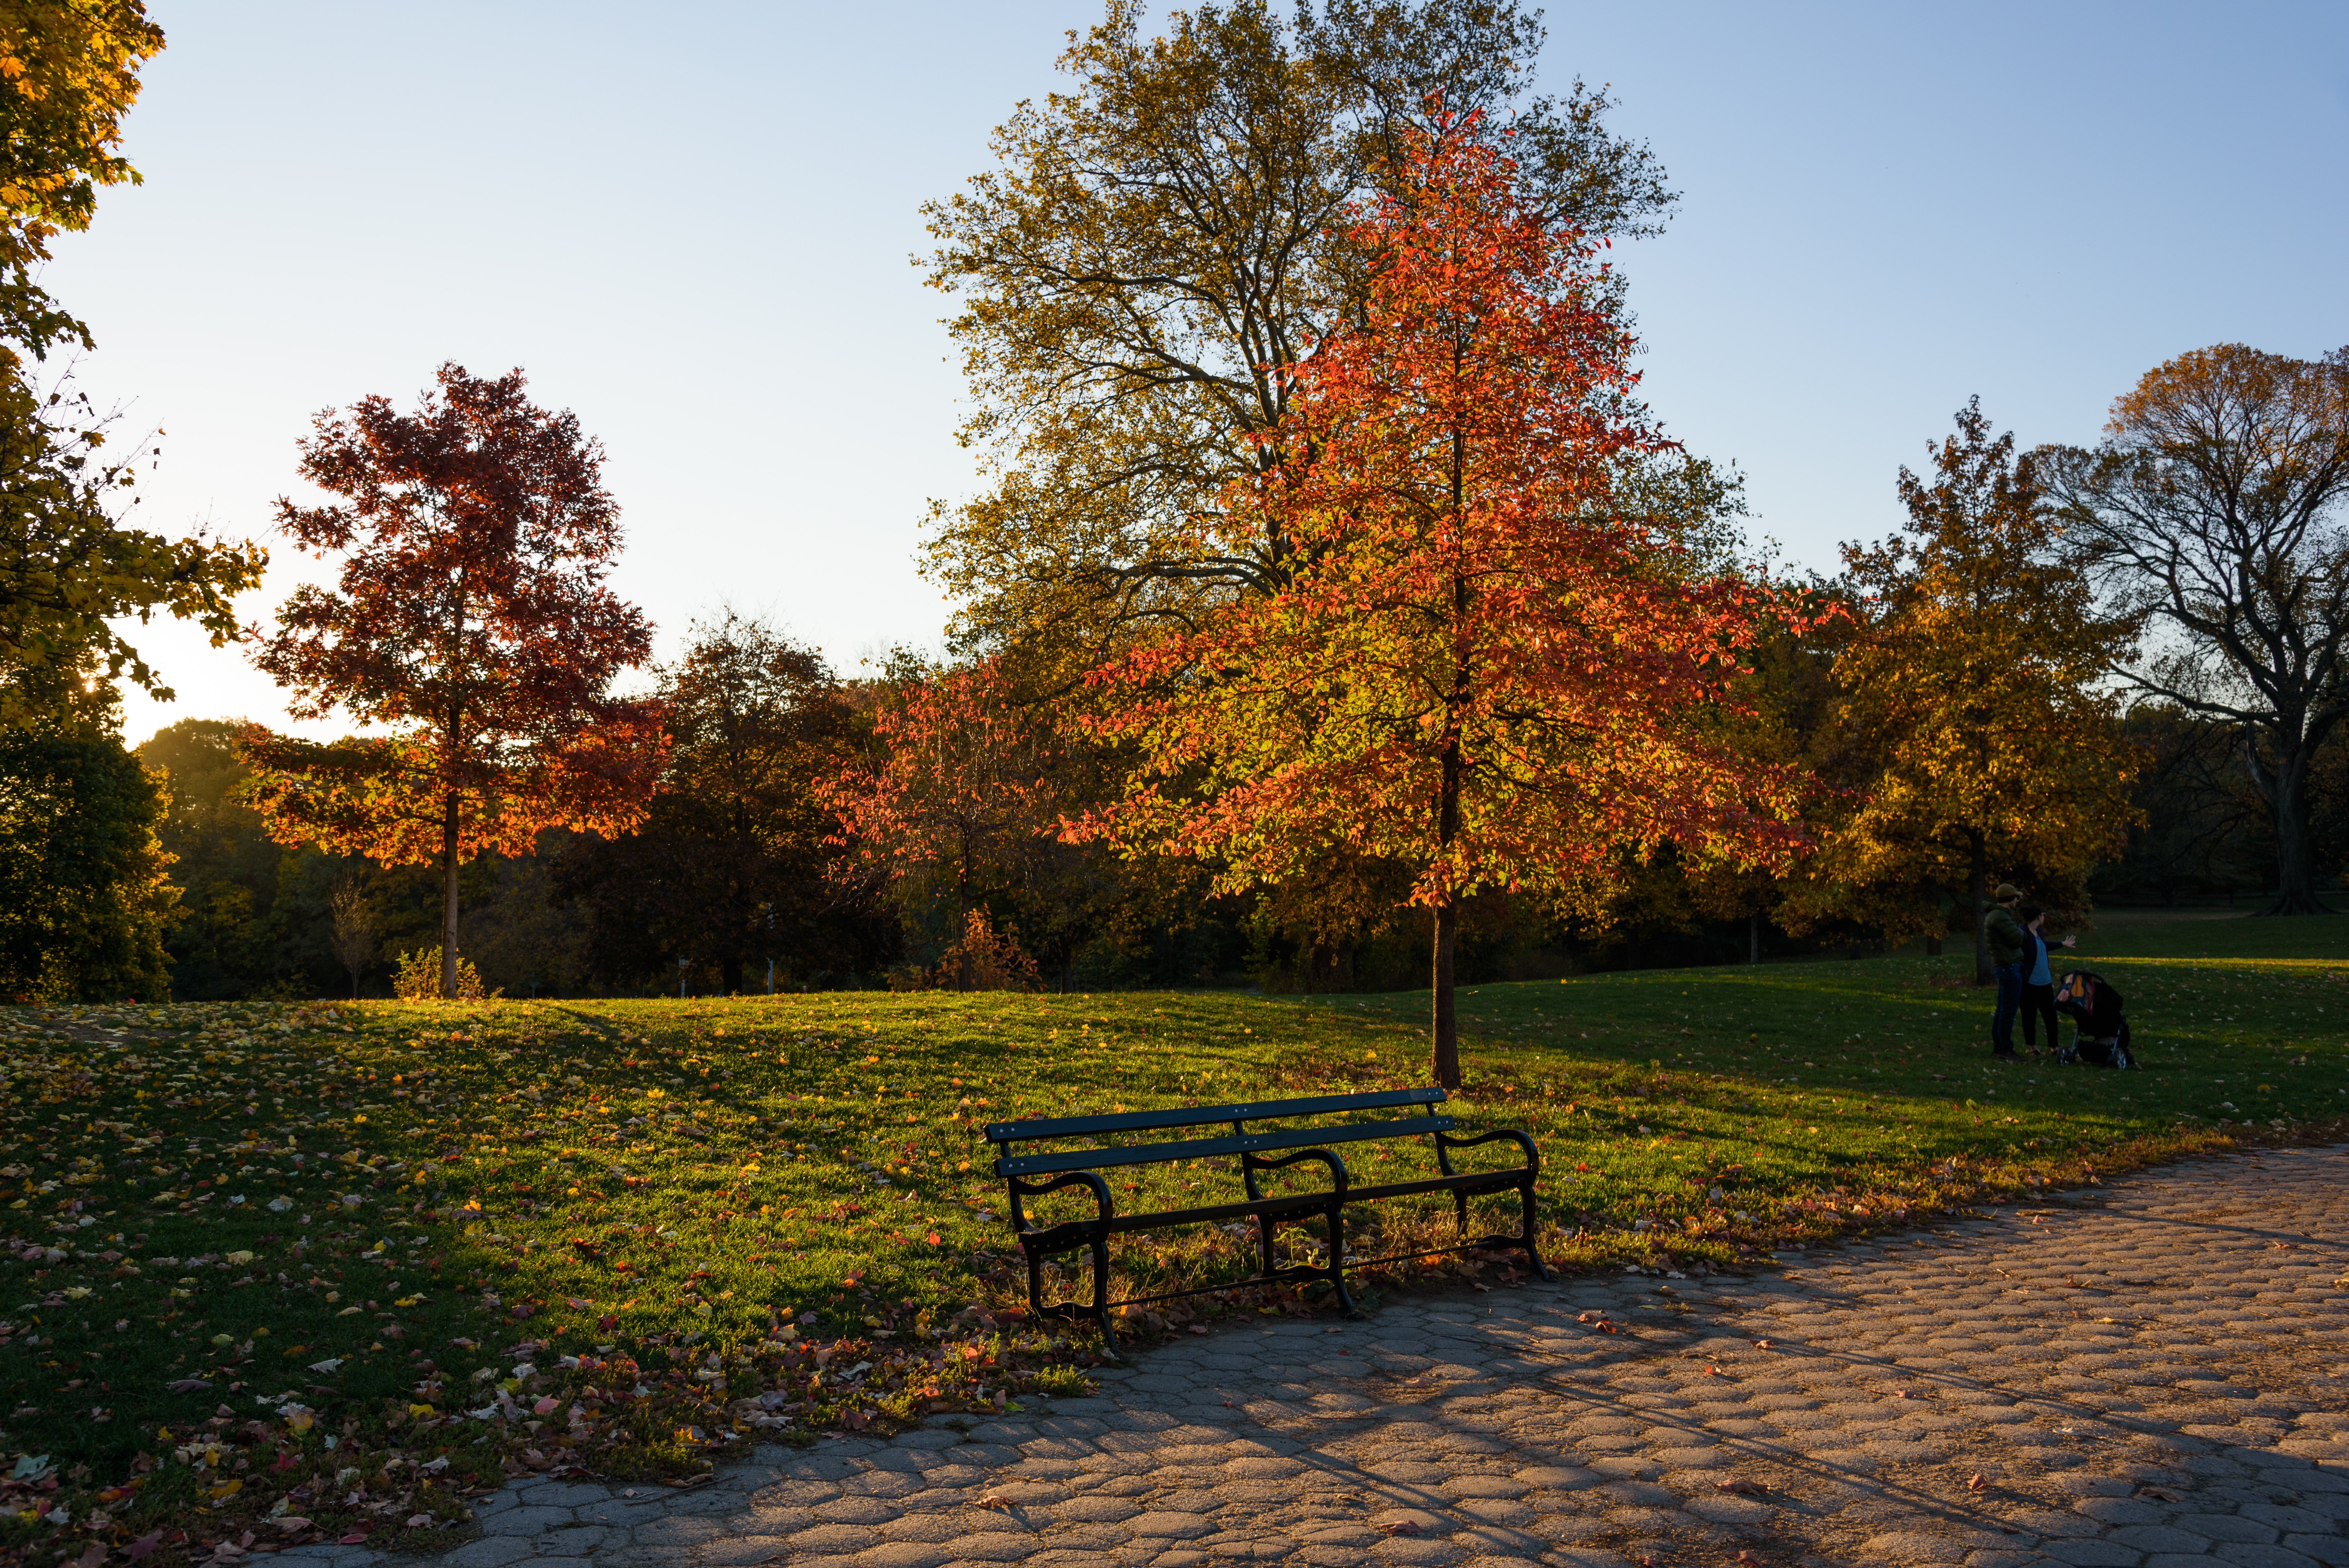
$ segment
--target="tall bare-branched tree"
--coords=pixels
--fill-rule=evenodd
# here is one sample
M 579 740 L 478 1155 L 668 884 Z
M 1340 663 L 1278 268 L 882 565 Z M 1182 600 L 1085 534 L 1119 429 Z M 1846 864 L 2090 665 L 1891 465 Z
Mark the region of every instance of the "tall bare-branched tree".
M 2310 770 L 2327 737 L 2349 714 L 2349 348 L 2311 362 L 2230 344 L 2187 353 L 2154 369 L 2113 405 L 2106 441 L 2094 449 L 2048 449 L 2041 463 L 2063 520 L 2115 604 L 2146 618 L 2154 633 L 2142 657 L 2119 671 L 2143 695 L 2238 727 L 2244 766 L 2268 809 L 2277 859 L 2276 893 L 2262 913 L 2317 913 Z
M 375 958 L 380 934 L 380 919 L 358 878 L 347 878 L 336 882 L 330 891 L 331 946 L 336 959 L 350 975 L 353 1000 L 358 999 L 363 971 Z

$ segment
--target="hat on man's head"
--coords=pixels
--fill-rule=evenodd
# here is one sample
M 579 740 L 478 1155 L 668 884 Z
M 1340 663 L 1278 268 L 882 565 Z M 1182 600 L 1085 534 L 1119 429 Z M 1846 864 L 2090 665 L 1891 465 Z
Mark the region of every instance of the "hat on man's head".
M 1994 898 L 1998 903 L 2023 897 L 2022 891 L 2012 883 L 2002 882 L 1995 890 Z

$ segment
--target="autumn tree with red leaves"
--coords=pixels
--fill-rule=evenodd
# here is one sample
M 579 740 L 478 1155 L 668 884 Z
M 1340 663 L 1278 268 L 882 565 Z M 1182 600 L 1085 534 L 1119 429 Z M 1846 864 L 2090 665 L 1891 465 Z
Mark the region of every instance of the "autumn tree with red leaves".
M 254 662 L 292 693 L 286 708 L 296 718 L 323 718 L 339 707 L 361 725 L 391 731 L 323 745 L 248 729 L 239 748 L 255 773 L 246 789 L 274 838 L 395 864 L 439 862 L 443 879 L 442 995 L 457 995 L 459 865 L 482 851 L 523 854 L 548 826 L 617 833 L 640 821 L 665 758 L 658 706 L 612 697 L 611 680 L 649 656 L 648 624 L 604 583 L 621 541 L 617 506 L 601 481 L 602 451 L 570 412 L 550 413 L 527 400 L 521 371 L 485 380 L 450 362 L 410 415 L 379 396 L 318 415 L 302 450 L 301 476 L 341 501 L 311 508 L 279 500 L 279 529 L 304 550 L 343 556 L 337 587 L 303 586 L 291 596 Z
M 1138 744 L 1144 758 L 1122 804 L 1087 816 L 1072 830 L 1209 860 L 1226 891 L 1288 881 L 1332 847 L 1412 867 L 1410 901 L 1433 912 L 1433 1074 L 1445 1087 L 1460 1086 L 1452 980 L 1459 903 L 1487 887 L 1560 894 L 1605 872 L 1620 852 L 1676 841 L 1692 857 L 1769 863 L 1800 846 L 1793 774 L 1744 759 L 1721 736 L 1717 714 L 1767 613 L 1790 614 L 1763 583 L 1709 566 L 1676 516 L 1644 514 L 1624 477 L 1664 443 L 1631 400 L 1630 346 L 1591 242 L 1518 205 L 1500 137 L 1472 118 L 1437 119 L 1435 133 L 1411 139 L 1384 196 L 1356 210 L 1354 241 L 1378 266 L 1362 316 L 1296 368 L 1277 465 L 1236 485 L 1196 543 L 1214 554 L 1224 531 L 1279 539 L 1285 578 L 1095 672 L 1098 730 Z
M 837 771 L 825 786 L 825 797 L 841 822 L 840 843 L 853 847 L 856 861 L 909 896 L 945 903 L 953 936 L 966 939 L 971 916 L 995 899 L 1051 878 L 1046 862 L 1059 850 L 1058 827 L 1067 803 L 1064 779 L 1072 759 L 1048 708 L 1010 701 L 997 665 L 984 661 L 952 668 L 902 667 L 895 671 L 875 714 L 872 755 Z M 960 988 L 971 984 L 965 973 L 950 980 Z

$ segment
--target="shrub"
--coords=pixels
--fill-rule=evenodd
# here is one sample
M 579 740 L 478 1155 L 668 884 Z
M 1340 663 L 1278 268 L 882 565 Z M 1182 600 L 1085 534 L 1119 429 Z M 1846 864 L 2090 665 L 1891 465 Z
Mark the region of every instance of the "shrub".
M 393 981 L 395 995 L 401 1000 L 440 999 L 441 987 L 442 949 L 437 946 L 412 954 L 403 952 L 399 955 Z M 473 962 L 460 957 L 458 966 L 457 999 L 480 1000 L 502 995 L 502 990 L 486 992 Z

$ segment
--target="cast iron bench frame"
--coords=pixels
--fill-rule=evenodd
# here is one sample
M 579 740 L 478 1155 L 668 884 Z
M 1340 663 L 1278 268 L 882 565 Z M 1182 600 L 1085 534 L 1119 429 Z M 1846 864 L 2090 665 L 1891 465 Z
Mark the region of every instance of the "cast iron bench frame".
M 1007 1181 L 1011 1227 L 1025 1254 L 1030 1307 L 1038 1318 L 1092 1319 L 1112 1353 L 1117 1344 L 1110 1319 L 1111 1308 L 1298 1279 L 1320 1279 L 1333 1287 L 1339 1305 L 1350 1315 L 1356 1312 L 1344 1278 L 1344 1267 L 1493 1247 L 1522 1251 L 1539 1277 L 1552 1277 L 1536 1250 L 1536 1185 L 1541 1163 L 1532 1137 L 1514 1128 L 1455 1137 L 1456 1118 L 1433 1112 L 1392 1119 L 1249 1130 L 1248 1123 L 1440 1105 L 1449 1097 L 1442 1087 L 1410 1089 L 992 1123 L 985 1135 L 999 1150 L 993 1171 Z M 1247 1218 L 1257 1222 L 1260 1269 L 1247 1279 L 1112 1301 L 1108 1298 L 1108 1240 L 1112 1234 Z M 1520 1232 L 1378 1258 L 1348 1260 L 1344 1248 L 1344 1209 L 1350 1204 L 1433 1192 L 1452 1194 L 1461 1232 L 1466 1232 L 1468 1198 L 1515 1189 L 1520 1193 Z M 1246 1201 L 1122 1215 L 1098 1170 L 1232 1156 L 1239 1156 Z M 1331 1145 L 1423 1136 L 1433 1139 L 1439 1176 L 1357 1187 Z M 1318 1214 L 1327 1222 L 1328 1264 L 1275 1267 L 1272 1255 L 1276 1224 Z M 1174 1141 L 1018 1153 L 1015 1145 L 1224 1123 L 1233 1128 L 1228 1135 Z M 1090 1250 L 1092 1269 L 1092 1301 L 1042 1302 L 1041 1269 L 1044 1259 Z M 1071 1186 L 1089 1188 L 1099 1212 L 1092 1218 L 1039 1227 L 1029 1220 L 1021 1201 Z M 1327 1165 L 1332 1180 L 1329 1191 L 1266 1196 L 1258 1174 L 1309 1161 Z M 1504 1140 L 1515 1140 L 1526 1155 L 1523 1166 L 1484 1171 L 1455 1171 L 1451 1151 Z

